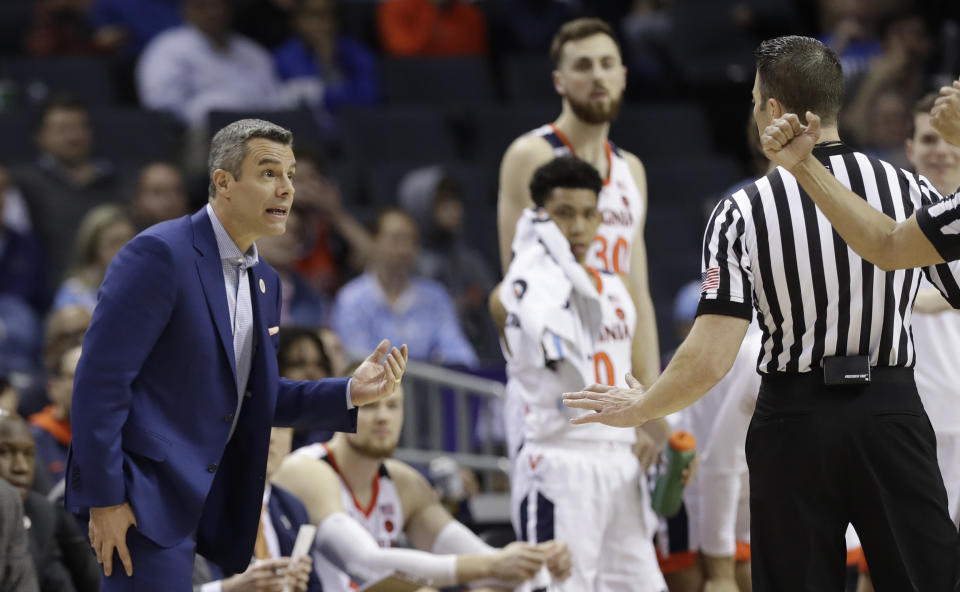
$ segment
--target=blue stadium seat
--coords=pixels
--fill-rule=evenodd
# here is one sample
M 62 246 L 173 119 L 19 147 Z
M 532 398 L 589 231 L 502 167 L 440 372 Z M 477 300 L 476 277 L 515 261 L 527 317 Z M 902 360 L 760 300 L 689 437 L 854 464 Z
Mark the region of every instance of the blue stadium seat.
M 94 154 L 116 161 L 135 164 L 158 160 L 177 160 L 180 148 L 182 128 L 178 123 L 165 113 L 146 111 L 133 108 L 102 108 L 91 110 L 91 121 L 94 132 Z M 34 139 L 33 121 L 29 115 L 22 112 L 0 113 L 0 163 L 20 163 L 32 161 L 37 155 Z
M 493 161 L 498 162 L 512 141 L 519 136 L 555 119 L 560 113 L 561 104 L 558 97 L 550 100 L 537 102 L 524 102 L 507 105 L 494 104 L 476 105 L 471 109 L 471 119 L 472 139 L 470 152 L 475 158 L 489 162 Z
M 158 161 L 176 161 L 180 150 L 183 129 L 181 124 L 167 113 L 130 108 L 96 109 L 91 114 L 95 135 L 97 152 L 111 159 L 142 162 Z
M 36 156 L 36 148 L 34 142 L 31 118 L 22 112 L 5 112 L 0 114 L 0 164 L 6 165 L 22 163 L 32 161 Z
M 644 161 L 647 174 L 651 211 L 664 205 L 680 204 L 688 208 L 694 209 L 704 200 L 717 197 L 734 183 L 744 177 L 744 173 L 735 160 L 728 157 L 708 156 L 683 158 L 658 159 L 649 159 Z
M 19 58 L 0 61 L 0 79 L 5 78 L 12 80 L 20 86 L 24 102 L 36 104 L 40 103 L 52 94 L 62 92 L 70 93 L 84 101 L 92 108 L 100 106 L 109 106 L 115 103 L 115 91 L 108 66 L 104 60 L 91 58 L 72 58 Z
M 249 118 L 264 119 L 293 131 L 295 143 L 305 143 L 314 146 L 323 146 L 326 140 L 326 136 L 315 114 L 311 110 L 301 109 L 300 110 L 278 111 L 213 111 L 208 114 L 207 121 L 208 130 L 211 136 L 219 130 L 231 123 L 240 119 Z
M 386 58 L 379 63 L 384 97 L 389 104 L 409 104 L 459 106 L 465 102 L 494 100 L 496 92 L 488 63 L 484 58 Z
M 502 62 L 504 92 L 507 99 L 512 101 L 551 100 L 558 101 L 559 98 L 553 85 L 551 75 L 553 68 L 551 61 L 544 55 L 521 55 L 506 56 Z
M 425 163 L 441 160 L 448 160 L 457 156 L 457 146 L 452 129 L 444 117 L 433 110 L 423 107 L 389 107 L 343 109 L 338 115 L 341 136 L 347 157 L 368 167 L 380 162 L 392 160 Z
M 32 1 L 22 1 L 6 0 L 0 3 L 0 55 L 16 55 L 23 51 L 26 34 L 31 23 L 34 9 Z
M 656 157 L 683 157 L 710 154 L 714 150 L 707 116 L 699 106 L 693 103 L 670 102 L 664 103 L 633 105 L 624 105 L 621 109 L 617 120 L 612 124 L 610 134 L 611 140 L 618 145 L 635 154 L 643 160 Z

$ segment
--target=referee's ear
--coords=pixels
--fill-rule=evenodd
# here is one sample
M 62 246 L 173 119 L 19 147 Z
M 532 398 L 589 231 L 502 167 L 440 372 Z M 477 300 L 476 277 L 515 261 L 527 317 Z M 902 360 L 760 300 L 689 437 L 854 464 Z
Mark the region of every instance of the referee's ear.
M 771 119 L 779 118 L 783 116 L 785 112 L 783 105 L 776 99 L 772 97 L 767 99 L 767 106 Z

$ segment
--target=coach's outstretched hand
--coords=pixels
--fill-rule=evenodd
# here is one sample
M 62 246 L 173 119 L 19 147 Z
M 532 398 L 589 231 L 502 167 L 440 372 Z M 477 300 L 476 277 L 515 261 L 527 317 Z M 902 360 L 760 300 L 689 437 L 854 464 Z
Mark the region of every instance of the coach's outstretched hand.
M 370 355 L 364 361 L 353 374 L 350 386 L 350 396 L 353 403 L 357 407 L 377 401 L 391 395 L 400 383 L 403 375 L 408 358 L 408 350 L 405 344 L 399 349 L 395 347 L 391 348 L 389 340 L 384 339 Z
M 594 384 L 579 392 L 563 394 L 563 402 L 567 407 L 591 410 L 595 412 L 571 420 L 571 424 L 601 423 L 615 427 L 636 427 L 642 425 L 648 418 L 643 415 L 641 407 L 645 390 L 638 380 L 628 373 L 625 378 L 630 388 L 625 389 L 606 385 Z
M 821 122 L 819 116 L 808 111 L 805 116 L 809 125 L 803 126 L 796 114 L 788 113 L 779 118 L 775 118 L 764 130 L 760 138 L 761 145 L 765 155 L 774 163 L 785 168 L 790 172 L 799 163 L 809 157 L 820 136 Z
M 960 80 L 956 80 L 951 86 L 942 87 L 931 111 L 931 125 L 946 141 L 956 146 L 960 146 Z

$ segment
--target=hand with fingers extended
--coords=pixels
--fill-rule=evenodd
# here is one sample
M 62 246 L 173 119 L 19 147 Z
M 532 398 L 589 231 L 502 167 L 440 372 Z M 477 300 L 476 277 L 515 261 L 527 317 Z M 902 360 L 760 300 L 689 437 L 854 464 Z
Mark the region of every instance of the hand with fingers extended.
M 946 141 L 956 146 L 960 146 L 960 80 L 956 80 L 952 86 L 942 87 L 931 111 L 931 125 Z
M 760 137 L 761 146 L 767 158 L 776 164 L 790 170 L 811 155 L 813 149 L 820 139 L 821 121 L 819 116 L 808 111 L 806 117 L 808 124 L 804 126 L 796 114 L 788 113 L 774 120 L 765 128 Z
M 572 568 L 572 557 L 568 546 L 566 542 L 558 540 L 552 540 L 536 545 L 546 552 L 546 564 L 549 571 L 555 581 L 561 581 L 566 579 L 570 576 Z
M 364 361 L 353 374 L 350 386 L 350 395 L 353 403 L 356 407 L 375 402 L 391 395 L 401 382 L 408 358 L 408 350 L 405 344 L 399 349 L 394 346 L 391 350 L 390 342 L 384 339 L 370 355 Z
M 114 551 L 118 554 L 128 577 L 133 575 L 133 565 L 129 550 L 126 543 L 126 534 L 128 529 L 137 524 L 135 517 L 129 502 L 117 505 L 90 509 L 90 517 L 88 530 L 91 545 L 96 554 L 97 560 L 103 567 L 104 574 L 108 577 L 112 575 Z
M 572 424 L 601 423 L 615 427 L 635 427 L 641 425 L 651 418 L 643 415 L 641 406 L 645 390 L 638 380 L 630 374 L 626 374 L 626 380 L 630 388 L 625 389 L 606 385 L 594 384 L 579 392 L 563 394 L 563 402 L 567 407 L 590 410 L 596 412 L 571 419 Z
M 506 582 L 520 582 L 532 578 L 547 560 L 547 551 L 537 545 L 521 542 L 515 542 L 506 546 L 497 553 L 491 557 L 492 563 L 490 573 L 490 577 Z
M 255 561 L 243 573 L 232 576 L 221 582 L 221 588 L 223 592 L 282 592 L 284 585 L 290 576 L 289 583 L 292 589 L 298 592 L 304 592 L 307 588 L 310 570 L 309 558 L 305 557 L 296 563 L 292 565 L 289 557 L 283 557 Z M 306 577 L 302 576 L 306 568 Z M 302 564 L 306 559 L 306 567 Z

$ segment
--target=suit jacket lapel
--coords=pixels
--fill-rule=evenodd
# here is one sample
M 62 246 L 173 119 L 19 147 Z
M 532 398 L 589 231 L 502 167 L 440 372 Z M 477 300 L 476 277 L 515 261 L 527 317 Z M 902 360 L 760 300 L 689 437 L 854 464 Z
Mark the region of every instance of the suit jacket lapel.
M 233 335 L 230 323 L 222 265 L 213 229 L 205 207 L 192 216 L 194 232 L 194 245 L 200 256 L 196 260 L 198 270 L 203 290 L 210 313 L 214 320 L 221 343 L 231 367 L 232 375 L 236 377 L 236 363 L 233 342 Z

